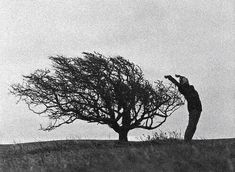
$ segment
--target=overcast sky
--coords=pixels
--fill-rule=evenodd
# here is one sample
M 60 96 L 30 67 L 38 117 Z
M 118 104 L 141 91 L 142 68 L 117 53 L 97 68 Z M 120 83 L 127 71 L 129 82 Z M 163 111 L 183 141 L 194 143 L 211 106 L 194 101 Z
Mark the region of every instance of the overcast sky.
M 39 68 L 46 68 L 50 66 L 49 55 L 81 56 L 82 51 L 96 51 L 107 56 L 120 55 L 141 66 L 147 79 L 152 81 L 160 79 L 165 81 L 163 75 L 177 73 L 188 77 L 190 82 L 198 91 L 202 101 L 203 110 L 196 133 L 195 138 L 214 138 L 235 137 L 235 82 L 234 78 L 235 70 L 235 0 L 145 0 L 99 0 L 74 1 L 50 0 L 1 0 L 0 5 L 0 97 L 0 143 L 7 143 L 55 139 L 90 138 L 117 138 L 116 133 L 107 127 L 78 121 L 73 124 L 67 125 L 50 132 L 39 131 L 40 124 L 47 125 L 46 117 L 36 115 L 29 111 L 24 103 L 16 104 L 17 99 L 13 96 L 8 94 L 9 85 L 22 81 L 22 74 L 26 75 Z M 187 125 L 188 115 L 187 108 L 184 106 L 174 114 L 159 129 L 166 131 L 177 131 L 183 134 Z M 140 129 L 129 133 L 130 138 L 141 136 L 145 131 Z

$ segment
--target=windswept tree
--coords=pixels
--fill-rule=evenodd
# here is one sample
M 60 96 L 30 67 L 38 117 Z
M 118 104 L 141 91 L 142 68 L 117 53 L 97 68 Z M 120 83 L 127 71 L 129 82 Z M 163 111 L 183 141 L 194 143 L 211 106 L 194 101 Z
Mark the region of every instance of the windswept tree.
M 47 127 L 41 128 L 44 130 L 52 130 L 64 124 L 69 124 L 78 119 L 93 123 L 106 124 L 119 134 L 119 141 L 128 141 L 127 135 L 129 131 L 136 128 L 141 128 L 150 130 L 158 127 L 163 124 L 170 115 L 183 104 L 181 96 L 175 87 L 172 84 L 164 85 L 161 80 L 151 84 L 146 80 L 140 67 L 121 57 L 106 57 L 98 53 L 88 53 L 84 52 L 83 57 L 67 58 L 63 56 L 49 57 L 52 62 L 52 70 L 37 70 L 33 73 L 23 77 L 23 84 L 13 84 L 10 90 L 13 95 L 17 96 L 20 100 L 25 102 L 30 110 L 37 114 L 46 114 L 52 122 Z

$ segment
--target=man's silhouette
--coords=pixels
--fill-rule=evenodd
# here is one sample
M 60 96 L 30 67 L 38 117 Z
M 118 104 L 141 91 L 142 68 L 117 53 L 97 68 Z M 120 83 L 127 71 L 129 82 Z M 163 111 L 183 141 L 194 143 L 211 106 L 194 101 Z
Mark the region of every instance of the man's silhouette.
M 178 78 L 179 78 L 179 82 L 174 79 L 171 75 L 167 75 L 164 77 L 168 79 L 177 86 L 180 93 L 184 95 L 185 99 L 187 100 L 187 104 L 189 113 L 189 120 L 188 124 L 184 137 L 185 141 L 191 141 L 194 134 L 195 133 L 197 124 L 199 120 L 202 109 L 202 107 L 200 99 L 198 93 L 194 88 L 194 86 L 190 85 L 188 80 L 186 77 L 178 75 L 174 75 Z

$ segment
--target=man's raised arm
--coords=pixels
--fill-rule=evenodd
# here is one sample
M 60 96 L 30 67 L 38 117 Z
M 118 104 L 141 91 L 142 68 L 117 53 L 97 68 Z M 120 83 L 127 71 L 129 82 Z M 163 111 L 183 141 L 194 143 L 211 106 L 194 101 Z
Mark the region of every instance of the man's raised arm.
M 169 80 L 173 83 L 178 87 L 180 87 L 180 83 L 174 79 L 171 75 L 165 75 L 164 77 Z

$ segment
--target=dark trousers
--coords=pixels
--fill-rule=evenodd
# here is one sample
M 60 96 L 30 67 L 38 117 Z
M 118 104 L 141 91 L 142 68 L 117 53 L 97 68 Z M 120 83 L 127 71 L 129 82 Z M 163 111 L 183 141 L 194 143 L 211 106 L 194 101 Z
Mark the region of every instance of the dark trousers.
M 189 111 L 189 120 L 188 125 L 185 132 L 184 139 L 186 141 L 191 141 L 196 130 L 197 124 L 199 120 L 201 112 L 201 111 L 194 109 L 196 110 Z

